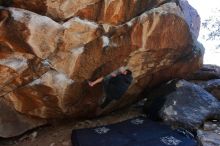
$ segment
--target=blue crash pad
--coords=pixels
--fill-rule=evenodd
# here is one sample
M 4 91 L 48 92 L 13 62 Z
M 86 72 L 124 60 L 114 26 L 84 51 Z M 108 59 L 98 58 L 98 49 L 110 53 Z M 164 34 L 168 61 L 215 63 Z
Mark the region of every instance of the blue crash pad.
M 197 142 L 191 137 L 184 135 L 177 131 L 173 130 L 167 125 L 152 121 L 144 117 L 140 117 L 132 119 L 119 123 L 100 127 L 85 129 L 73 130 L 71 138 L 72 138 L 72 142 L 73 146 L 197 146 Z

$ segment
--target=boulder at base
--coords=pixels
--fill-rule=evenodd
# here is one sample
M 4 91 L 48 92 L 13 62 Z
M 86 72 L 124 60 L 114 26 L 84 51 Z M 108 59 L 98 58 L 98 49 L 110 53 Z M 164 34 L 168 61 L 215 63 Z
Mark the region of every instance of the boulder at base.
M 159 110 L 157 109 L 159 117 L 165 121 L 173 125 L 184 127 L 192 129 L 196 129 L 200 127 L 206 119 L 216 117 L 220 118 L 220 103 L 217 99 L 202 88 L 199 86 L 183 80 L 181 80 L 173 84 L 172 82 L 169 89 L 173 89 L 167 94 L 162 97 L 158 97 L 164 100 L 164 104 L 161 106 Z M 154 108 L 155 103 L 159 100 L 155 99 L 154 99 L 152 103 L 153 104 L 146 104 L 145 110 L 146 109 L 148 109 L 147 113 L 150 114 L 148 111 L 152 111 L 155 107 Z
M 10 137 L 14 137 L 34 128 L 45 125 L 47 122 L 44 120 L 29 118 L 25 116 L 20 114 L 17 112 L 12 108 L 6 102 L 1 99 L 0 100 L 0 137 L 6 138 Z
M 215 97 L 220 100 L 220 79 L 212 79 L 214 80 L 205 81 L 198 83 L 197 84 L 213 95 Z
M 196 81 L 207 81 L 213 79 L 220 79 L 220 67 L 215 65 L 204 65 L 200 68 L 201 69 L 195 72 L 196 73 L 190 74 L 187 78 L 187 80 Z
M 203 67 L 198 71 L 192 74 L 188 77 L 188 80 L 195 83 L 203 88 L 210 93 L 215 97 L 220 100 L 220 67 L 215 65 L 203 65 Z

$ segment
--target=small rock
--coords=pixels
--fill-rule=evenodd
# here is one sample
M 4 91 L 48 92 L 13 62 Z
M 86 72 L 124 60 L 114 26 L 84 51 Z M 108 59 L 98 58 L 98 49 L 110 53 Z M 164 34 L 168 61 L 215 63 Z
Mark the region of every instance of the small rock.
M 32 138 L 36 138 L 38 134 L 38 132 L 34 131 L 36 132 L 34 132 L 31 134 Z
M 212 120 L 213 122 L 217 122 L 219 120 L 214 120 L 216 119 Z
M 57 136 L 59 134 L 57 133 L 53 133 L 53 136 Z
M 210 122 L 205 122 L 207 123 L 204 123 L 203 129 L 207 131 L 215 130 L 217 128 L 217 124 L 214 124 Z
M 55 143 L 51 143 L 50 146 L 55 146 Z
M 25 135 L 20 138 L 19 139 L 20 142 L 26 140 L 24 139 L 28 139 L 30 137 L 27 135 Z
M 66 141 L 65 141 L 61 143 L 63 144 L 61 145 L 66 146 L 70 146 L 70 142 Z

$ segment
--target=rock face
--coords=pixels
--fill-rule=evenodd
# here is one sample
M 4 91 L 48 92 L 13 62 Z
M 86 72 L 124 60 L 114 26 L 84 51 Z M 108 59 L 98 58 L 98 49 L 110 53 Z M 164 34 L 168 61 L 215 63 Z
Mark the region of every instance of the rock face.
M 184 16 L 185 19 L 189 26 L 191 31 L 196 39 L 198 38 L 200 29 L 201 20 L 199 15 L 197 11 L 190 5 L 189 6 L 189 2 L 186 0 L 179 0 L 179 5 L 181 6 Z
M 198 129 L 203 123 L 206 119 L 211 118 L 220 117 L 220 103 L 217 99 L 202 88 L 199 86 L 195 84 L 182 80 L 175 82 L 171 82 L 169 86 L 169 84 L 165 86 L 167 88 L 163 88 L 161 93 L 159 93 L 159 96 L 154 96 L 159 99 L 154 99 L 154 101 L 150 104 L 146 104 L 145 107 L 146 112 L 151 115 L 156 114 L 158 114 L 160 118 L 167 122 L 172 124 L 175 125 L 192 129 Z M 158 102 L 163 102 L 160 106 L 156 106 L 154 105 L 159 103 Z M 165 95 L 160 95 L 163 94 Z
M 46 124 L 46 121 L 41 120 L 37 119 L 29 118 L 16 112 L 13 108 L 11 108 L 7 102 L 1 99 L 0 102 L 0 137 L 8 138 L 9 137 L 13 137 L 21 134 L 29 130 Z
M 0 7 L 0 70 L 1 74 L 0 89 L 1 98 L 7 99 L 18 112 L 31 116 L 49 119 L 52 118 L 61 118 L 69 116 L 77 118 L 80 117 L 93 117 L 113 110 L 124 106 L 136 101 L 144 88 L 150 88 L 164 81 L 178 77 L 182 77 L 200 68 L 202 63 L 203 51 L 194 41 L 188 25 L 184 19 L 183 14 L 180 8 L 175 2 L 168 0 L 145 1 L 141 0 L 110 0 L 106 1 L 98 0 L 81 0 L 67 1 L 35 0 L 31 1 L 17 0 L 11 3 L 11 7 L 8 8 Z M 104 76 L 118 69 L 123 66 L 127 67 L 132 71 L 134 80 L 129 89 L 122 98 L 109 108 L 103 110 L 99 108 L 99 102 L 102 98 L 103 94 L 101 84 L 92 88 L 88 86 L 86 80 L 93 80 L 101 76 Z
M 145 0 L 147 1 L 137 0 L 101 0 L 77 0 L 63 1 L 41 0 L 23 1 L 25 0 L 16 0 L 11 3 L 11 6 L 15 7 L 29 10 L 35 12 L 39 14 L 46 15 L 56 20 L 61 21 L 77 16 L 83 19 L 87 19 L 95 21 L 101 23 L 116 24 L 120 24 L 125 22 L 129 20 L 151 8 L 156 7 L 168 1 L 166 0 L 157 0 L 153 1 Z

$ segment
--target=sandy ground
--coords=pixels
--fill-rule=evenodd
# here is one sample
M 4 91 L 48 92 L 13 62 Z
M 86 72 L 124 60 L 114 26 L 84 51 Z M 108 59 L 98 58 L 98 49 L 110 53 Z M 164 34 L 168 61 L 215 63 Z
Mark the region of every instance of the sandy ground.
M 133 106 L 126 108 L 116 112 L 114 112 L 107 116 L 105 116 L 90 120 L 75 121 L 70 119 L 57 122 L 54 122 L 50 125 L 45 126 L 28 132 L 22 136 L 12 139 L 0 139 L 0 146 L 72 146 L 71 141 L 71 133 L 73 129 L 88 128 L 99 126 L 116 123 L 141 115 L 142 113 L 140 106 Z

